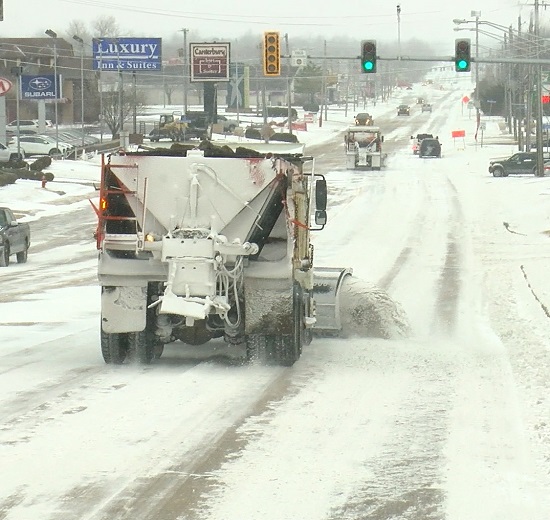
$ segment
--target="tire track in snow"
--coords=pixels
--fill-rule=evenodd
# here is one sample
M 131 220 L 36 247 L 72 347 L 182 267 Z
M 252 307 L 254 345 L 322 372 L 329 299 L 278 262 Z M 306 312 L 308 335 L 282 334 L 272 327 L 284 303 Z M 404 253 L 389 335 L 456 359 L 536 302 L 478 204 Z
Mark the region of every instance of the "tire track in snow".
M 464 217 L 456 188 L 448 178 L 448 186 L 452 193 L 451 199 L 449 225 L 447 237 L 447 244 L 445 260 L 440 275 L 438 283 L 438 291 L 436 303 L 436 313 L 432 328 L 434 332 L 452 334 L 456 327 L 458 306 L 461 288 L 461 266 L 463 254 L 460 247 L 461 229 L 464 224 Z

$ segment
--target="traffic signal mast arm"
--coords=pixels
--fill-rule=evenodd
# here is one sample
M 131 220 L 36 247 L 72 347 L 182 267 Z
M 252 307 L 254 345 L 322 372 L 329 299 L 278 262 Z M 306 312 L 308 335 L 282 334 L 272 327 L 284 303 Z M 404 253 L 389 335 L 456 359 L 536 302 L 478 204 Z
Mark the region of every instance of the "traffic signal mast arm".
M 532 58 L 528 59 L 514 58 L 479 58 L 471 57 L 471 63 L 493 63 L 497 64 L 501 63 L 520 64 L 531 64 L 550 65 L 550 59 L 540 59 Z M 415 56 L 387 57 L 377 56 L 377 61 L 400 61 L 423 62 L 447 62 L 454 63 L 455 59 L 454 56 L 447 55 L 445 56 Z M 361 56 L 315 56 L 307 55 L 307 60 L 322 60 L 326 59 L 331 60 L 361 60 Z M 291 55 L 281 55 L 281 58 L 291 58 Z

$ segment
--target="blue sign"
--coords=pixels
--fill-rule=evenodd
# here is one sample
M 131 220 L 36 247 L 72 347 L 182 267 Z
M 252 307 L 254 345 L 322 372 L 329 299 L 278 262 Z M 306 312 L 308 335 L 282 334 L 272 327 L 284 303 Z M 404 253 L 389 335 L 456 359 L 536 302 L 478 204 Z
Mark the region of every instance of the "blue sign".
M 20 79 L 21 98 L 25 100 L 52 100 L 61 99 L 62 95 L 62 87 L 61 76 L 57 74 L 57 84 L 55 80 L 55 75 L 42 75 L 38 76 L 22 75 Z
M 102 38 L 93 40 L 93 70 L 120 71 L 152 71 L 161 70 L 161 38 Z

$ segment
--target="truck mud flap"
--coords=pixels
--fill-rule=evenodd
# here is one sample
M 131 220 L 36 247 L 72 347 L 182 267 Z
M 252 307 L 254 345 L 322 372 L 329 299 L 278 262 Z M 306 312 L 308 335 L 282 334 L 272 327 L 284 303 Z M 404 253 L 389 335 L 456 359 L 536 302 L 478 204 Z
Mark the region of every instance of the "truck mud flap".
M 340 334 L 342 327 L 342 323 L 340 311 L 340 291 L 345 278 L 352 275 L 352 268 L 315 267 L 314 273 L 313 298 L 315 302 L 315 314 L 316 320 L 313 326 L 313 334 L 320 336 L 332 336 Z
M 147 287 L 139 286 L 109 286 L 102 287 L 101 300 L 101 318 L 102 330 L 107 333 L 121 333 L 139 331 L 144 330 L 146 325 L 147 295 Z

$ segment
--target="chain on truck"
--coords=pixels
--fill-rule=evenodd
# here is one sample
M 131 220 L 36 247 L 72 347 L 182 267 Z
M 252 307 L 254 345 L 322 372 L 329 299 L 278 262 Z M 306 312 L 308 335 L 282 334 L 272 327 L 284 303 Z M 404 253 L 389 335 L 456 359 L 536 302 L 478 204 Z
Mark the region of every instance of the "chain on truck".
M 309 344 L 314 334 L 338 333 L 340 326 L 338 295 L 343 280 L 352 273 L 350 268 L 315 267 L 311 234 L 322 230 L 326 224 L 327 187 L 325 177 L 314 172 L 314 159 L 303 155 L 303 145 L 278 143 L 259 151 L 235 146 L 230 152 L 212 146 L 200 147 L 173 145 L 171 150 L 154 148 L 120 152 L 102 157 L 98 214 L 97 245 L 99 252 L 98 276 L 101 287 L 101 352 L 106 363 L 119 364 L 130 358 L 145 364 L 161 356 L 165 344 L 178 340 L 184 344 L 200 345 L 220 337 L 229 345 L 244 345 L 247 360 L 290 367 L 300 358 L 303 346 Z

